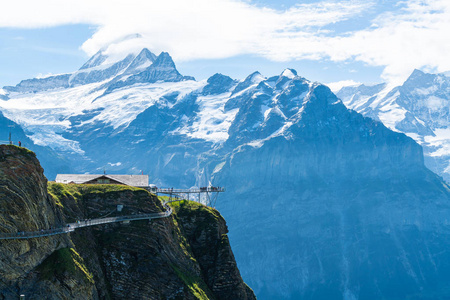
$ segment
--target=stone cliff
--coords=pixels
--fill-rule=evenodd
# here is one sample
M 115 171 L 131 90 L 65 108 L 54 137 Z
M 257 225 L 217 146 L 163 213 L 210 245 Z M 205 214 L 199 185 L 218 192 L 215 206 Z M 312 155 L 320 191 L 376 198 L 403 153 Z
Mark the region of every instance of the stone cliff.
M 224 220 L 216 210 L 191 202 L 173 203 L 174 211 L 171 217 L 150 221 L 134 221 L 128 224 L 116 223 L 79 229 L 69 235 L 63 235 L 23 240 L 0 240 L 0 299 L 13 299 L 24 293 L 28 299 L 255 299 L 253 292 L 243 281 L 237 268 L 227 235 L 227 227 Z M 123 214 L 133 214 L 164 211 L 163 206 L 158 198 L 144 190 L 125 186 L 103 185 L 65 185 L 54 183 L 48 185 L 38 161 L 33 153 L 23 148 L 1 145 L 0 150 L 0 232 L 31 231 L 63 226 L 66 222 Z M 117 212 L 117 204 L 123 205 L 123 212 Z

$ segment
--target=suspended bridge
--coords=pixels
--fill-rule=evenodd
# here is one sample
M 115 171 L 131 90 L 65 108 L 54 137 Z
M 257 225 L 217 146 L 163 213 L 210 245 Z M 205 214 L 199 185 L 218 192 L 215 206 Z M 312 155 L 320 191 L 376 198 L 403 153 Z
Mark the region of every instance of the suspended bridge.
M 218 193 L 225 192 L 225 189 L 221 187 L 212 187 L 214 186 L 186 189 L 160 188 L 152 187 L 147 188 L 149 191 L 158 195 L 161 194 L 169 195 L 169 199 L 163 203 L 163 206 L 166 210 L 162 212 L 111 217 L 105 217 L 81 220 L 73 223 L 69 223 L 62 227 L 50 229 L 43 229 L 36 231 L 9 233 L 0 233 L 0 240 L 28 239 L 33 238 L 45 237 L 62 234 L 66 234 L 75 231 L 75 229 L 105 224 L 121 222 L 126 222 L 138 220 L 149 220 L 169 217 L 173 213 L 172 208 L 167 204 L 177 201 L 181 201 L 185 199 L 189 200 L 191 194 L 195 194 L 198 198 L 196 199 L 201 203 L 201 195 L 205 195 L 203 202 L 210 206 L 214 206 L 218 196 Z
M 166 202 L 163 206 L 167 209 L 163 212 L 131 215 L 113 217 L 90 219 L 83 220 L 73 223 L 69 223 L 64 226 L 59 228 L 42 230 L 38 231 L 25 232 L 7 233 L 0 233 L 0 240 L 22 239 L 26 239 L 51 236 L 62 234 L 66 234 L 72 232 L 76 229 L 86 227 L 112 223 L 133 221 L 138 220 L 149 220 L 169 217 L 172 213 L 172 208 L 167 204 L 170 202 Z

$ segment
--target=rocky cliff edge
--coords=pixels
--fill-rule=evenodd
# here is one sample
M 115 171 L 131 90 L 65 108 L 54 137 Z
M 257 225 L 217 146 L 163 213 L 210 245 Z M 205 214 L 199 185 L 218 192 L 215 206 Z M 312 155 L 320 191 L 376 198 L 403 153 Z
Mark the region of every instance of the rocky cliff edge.
M 194 202 L 172 203 L 174 213 L 170 217 L 156 220 L 133 221 L 127 224 L 119 223 L 82 228 L 68 234 L 22 240 L 0 240 L 0 299 L 13 299 L 24 293 L 28 299 L 255 299 L 253 292 L 242 280 L 227 237 L 228 230 L 225 221 L 217 211 Z M 142 189 L 113 185 L 66 185 L 55 183 L 47 183 L 43 170 L 33 152 L 14 146 L 0 145 L 0 232 L 4 233 L 36 230 L 60 227 L 69 222 L 101 217 L 164 211 L 161 201 L 155 196 Z M 123 205 L 123 210 L 118 213 L 116 205 Z

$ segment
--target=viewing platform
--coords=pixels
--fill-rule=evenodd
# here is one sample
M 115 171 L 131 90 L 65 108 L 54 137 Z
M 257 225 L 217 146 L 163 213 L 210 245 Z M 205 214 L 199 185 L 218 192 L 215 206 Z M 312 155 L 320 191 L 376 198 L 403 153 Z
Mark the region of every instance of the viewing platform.
M 193 200 L 196 198 L 197 201 L 211 207 L 215 206 L 219 193 L 225 192 L 225 188 L 221 187 L 207 186 L 209 187 L 195 187 L 188 189 L 161 188 L 159 188 L 153 185 L 149 185 L 148 191 L 157 195 L 163 194 L 164 195 L 169 195 L 169 202 L 174 198 L 180 198 L 188 200 Z

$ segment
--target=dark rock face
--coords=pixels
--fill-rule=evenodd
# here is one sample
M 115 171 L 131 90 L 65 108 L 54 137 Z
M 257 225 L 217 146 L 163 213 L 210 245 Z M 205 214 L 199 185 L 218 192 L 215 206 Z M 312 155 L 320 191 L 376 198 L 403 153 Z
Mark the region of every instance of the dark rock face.
M 58 88 L 65 88 L 69 87 L 69 82 L 70 74 L 64 74 L 62 75 L 52 76 L 44 78 L 37 78 L 24 80 L 15 86 L 5 86 L 4 89 L 9 92 L 31 93 L 40 91 L 53 89 Z
M 142 68 L 146 65 L 152 64 L 156 59 L 158 57 L 147 49 L 145 47 L 139 54 L 131 63 L 127 68 L 124 73 L 125 74 L 134 74 L 138 71 L 137 70 Z
M 135 57 L 133 55 L 129 55 L 122 60 L 112 65 L 107 68 L 97 70 L 95 69 L 91 70 L 89 69 L 85 71 L 81 70 L 75 73 L 71 76 L 69 80 L 70 86 L 74 86 L 78 85 L 91 83 L 98 82 L 108 79 L 118 74 L 127 68 L 132 62 Z
M 231 78 L 218 73 L 209 78 L 207 81 L 207 85 L 203 88 L 202 93 L 204 95 L 209 95 L 220 94 L 226 92 L 228 92 L 230 88 L 234 85 L 235 81 Z
M 218 212 L 195 203 L 176 206 L 177 213 L 168 218 L 149 221 L 138 221 L 127 224 L 113 224 L 84 228 L 67 235 L 25 240 L 1 241 L 0 245 L 2 249 L 0 295 L 9 299 L 21 293 L 32 299 L 112 299 L 255 299 L 253 292 L 246 286 L 239 274 L 226 234 L 225 222 Z M 32 152 L 13 146 L 2 146 L 0 176 L 2 186 L 1 209 L 1 232 L 12 232 L 18 230 L 29 231 L 86 219 L 127 214 L 159 212 L 164 209 L 159 199 L 145 190 L 123 186 L 105 185 L 74 185 L 50 184 L 47 191 L 46 181 L 39 163 Z M 203 241 L 191 239 L 194 232 L 202 235 Z M 118 204 L 124 205 L 123 211 L 119 213 L 116 209 Z
M 302 107 L 291 115 L 292 124 L 279 135 L 238 146 L 229 154 L 219 158 L 205 169 L 213 170 L 214 181 L 227 187 L 227 192 L 217 206 L 230 224 L 230 236 L 242 275 L 261 299 L 398 299 L 410 297 L 421 299 L 429 297 L 446 298 L 449 294 L 445 286 L 450 278 L 450 260 L 445 249 L 449 247 L 446 215 L 450 212 L 450 189 L 443 181 L 424 166 L 422 150 L 410 137 L 389 130 L 380 123 L 349 110 L 324 86 L 314 85 L 302 102 Z M 261 115 L 255 114 L 252 118 L 236 119 L 242 129 L 235 131 L 236 136 L 245 130 L 255 135 L 260 134 L 253 124 L 261 120 Z M 253 105 L 264 105 L 253 99 Z M 239 137 L 245 141 L 246 133 Z
M 108 58 L 106 55 L 103 55 L 101 50 L 100 50 L 87 61 L 80 69 L 81 70 L 87 69 L 99 66 L 100 65 Z
M 52 226 L 62 226 L 64 219 L 60 210 L 47 193 L 47 181 L 43 174 L 43 170 L 34 153 L 23 148 L 12 146 L 0 145 L 0 152 L 0 229 L 2 233 L 28 231 L 36 231 L 40 229 L 48 229 Z M 20 293 L 28 291 L 30 285 L 37 289 L 39 285 L 31 274 L 36 267 L 56 250 L 62 247 L 67 247 L 70 243 L 67 236 L 55 236 L 38 239 L 20 240 L 0 240 L 0 247 L 1 258 L 0 263 L 0 294 L 6 299 L 17 299 Z M 76 282 L 78 278 L 72 278 Z
M 175 204 L 176 213 L 176 217 L 179 222 L 204 275 L 205 281 L 215 295 L 217 299 L 256 299 L 253 293 L 250 289 L 241 279 L 229 242 L 227 234 L 228 230 L 225 221 L 219 213 L 215 210 L 193 202 L 182 202 Z
M 170 55 L 166 52 L 162 52 L 153 62 L 149 67 L 138 73 L 130 76 L 125 80 L 114 81 L 109 84 L 106 93 L 109 93 L 116 89 L 123 87 L 132 85 L 138 83 L 154 83 L 158 81 L 171 82 L 176 82 L 186 80 L 192 80 L 192 77 L 185 77 L 180 74 L 177 70 L 173 61 Z

